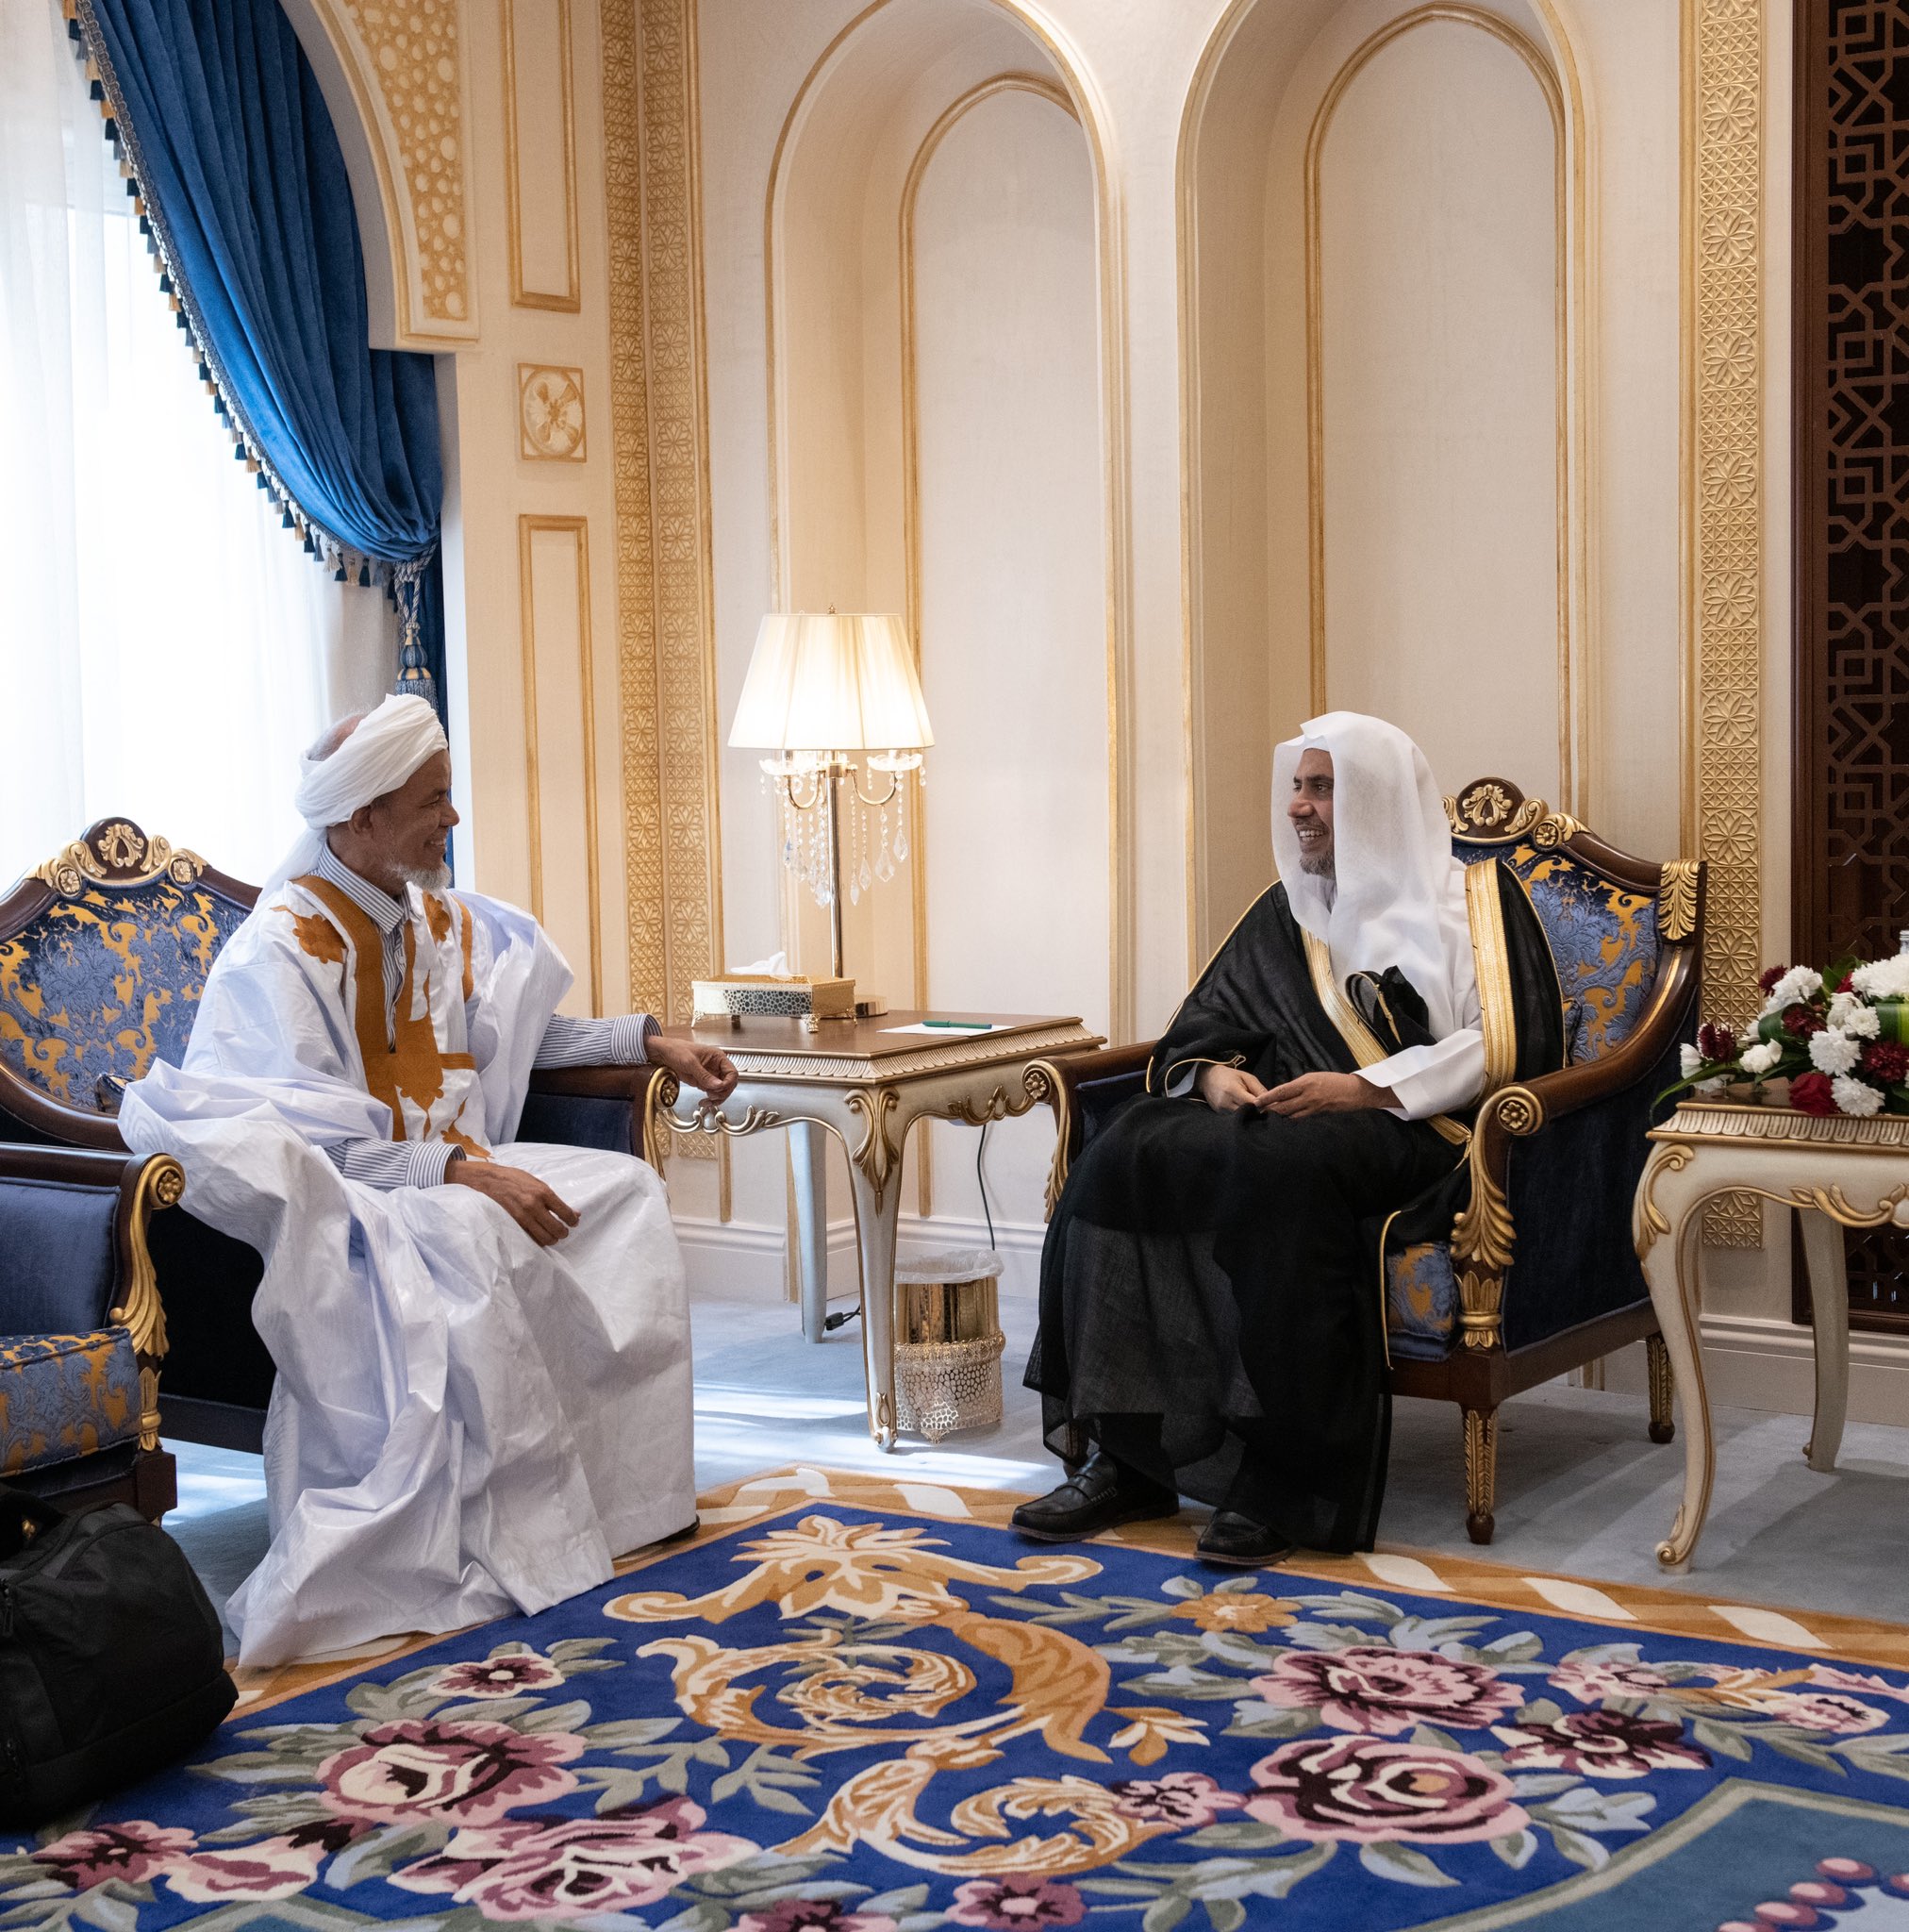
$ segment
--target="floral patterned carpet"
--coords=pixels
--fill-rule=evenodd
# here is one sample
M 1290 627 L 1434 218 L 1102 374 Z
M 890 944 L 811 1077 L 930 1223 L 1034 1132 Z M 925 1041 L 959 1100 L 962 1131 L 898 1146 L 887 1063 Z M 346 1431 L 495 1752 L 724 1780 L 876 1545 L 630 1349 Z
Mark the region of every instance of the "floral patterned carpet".
M 1000 1524 L 1006 1500 L 806 1472 L 754 1503 L 707 1506 L 702 1536 L 543 1615 L 417 1643 L 348 1674 L 253 1683 L 241 1708 L 191 1764 L 0 1850 L 0 1926 L 143 1932 L 180 1923 L 323 1928 L 394 1924 L 460 1932 L 539 1922 L 669 1932 L 917 1932 L 1100 1925 L 1111 1932 L 1423 1926 L 1766 1932 L 1782 1925 L 1909 1929 L 1909 1677 L 1815 1636 L 1798 1652 L 1674 1627 L 1585 1588 L 1611 1614 L 1595 1619 L 1535 1610 L 1500 1590 L 1396 1589 L 1343 1559 L 1244 1575 L 1205 1569 L 1164 1535 L 1038 1548 Z

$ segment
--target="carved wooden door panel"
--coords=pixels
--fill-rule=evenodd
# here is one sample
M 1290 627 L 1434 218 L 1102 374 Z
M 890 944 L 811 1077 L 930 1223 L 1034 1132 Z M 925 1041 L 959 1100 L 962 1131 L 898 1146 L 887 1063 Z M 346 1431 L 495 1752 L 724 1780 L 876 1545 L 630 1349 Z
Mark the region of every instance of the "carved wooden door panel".
M 1795 714 L 1793 886 L 1795 957 L 1814 964 L 1894 952 L 1909 916 L 1909 0 L 1797 0 L 1794 315 Z M 1909 1238 L 1894 1231 L 1849 1237 L 1851 1317 L 1861 1326 L 1909 1328 Z M 1807 1305 L 1801 1266 L 1796 1273 L 1800 1319 Z

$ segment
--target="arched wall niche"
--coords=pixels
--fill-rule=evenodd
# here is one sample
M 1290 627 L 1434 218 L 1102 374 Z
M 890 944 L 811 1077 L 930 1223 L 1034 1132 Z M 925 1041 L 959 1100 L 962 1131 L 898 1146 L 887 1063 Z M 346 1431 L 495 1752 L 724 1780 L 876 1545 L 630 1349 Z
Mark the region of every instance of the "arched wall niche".
M 844 908 L 851 970 L 904 1003 L 1082 1011 L 1099 1027 L 1121 1027 L 1133 974 L 1113 829 L 1127 791 L 1120 745 L 1126 619 L 1120 452 L 1117 217 L 1094 108 L 1057 45 L 996 0 L 919 0 L 866 9 L 823 54 L 791 106 L 772 172 L 765 211 L 773 573 L 782 608 L 899 609 L 911 624 L 937 736 L 905 875 Z M 1043 1160 L 1035 1123 L 1008 1122 L 988 1159 L 994 1186 L 1032 1216 Z M 784 878 L 784 928 L 806 962 L 826 957 L 825 915 Z M 748 762 L 731 753 L 730 779 L 746 800 L 759 795 Z M 965 1161 L 949 1208 L 980 1216 Z
M 926 181 L 969 116 L 1001 110 L 1068 119 L 1089 167 L 1097 329 L 1090 350 L 1097 387 L 1102 573 L 1099 656 L 1083 704 L 1102 710 L 1107 822 L 1105 990 L 1091 1005 L 1120 1027 L 1132 999 L 1131 889 L 1112 856 L 1129 848 L 1113 831 L 1131 806 L 1123 696 L 1130 681 L 1122 312 L 1119 208 L 1103 109 L 1070 50 L 1038 10 L 1012 0 L 876 0 L 844 26 L 812 67 L 789 108 L 772 163 L 765 214 L 772 493 L 771 540 L 777 600 L 787 608 L 853 595 L 908 613 L 922 650 L 921 516 L 933 510 L 921 475 L 913 223 Z M 851 908 L 851 947 L 875 961 L 885 987 L 928 994 L 918 915 L 913 937 L 882 923 L 879 898 L 872 908 Z M 786 930 L 800 912 L 788 899 Z M 916 871 L 934 880 L 934 858 Z
M 1552 0 L 1411 5 L 1395 0 L 1237 0 L 1213 34 L 1187 94 L 1178 160 L 1189 798 L 1189 957 L 1197 966 L 1271 875 L 1267 827 L 1271 746 L 1317 710 L 1342 706 L 1384 711 L 1419 738 L 1449 787 L 1491 765 L 1580 813 L 1589 804 L 1596 704 L 1587 489 L 1590 365 L 1584 319 L 1588 242 L 1585 122 L 1575 57 Z
M 478 339 L 476 279 L 470 252 L 473 212 L 467 154 L 468 51 L 456 0 L 416 0 L 406 8 L 368 4 L 368 0 L 284 0 L 286 13 L 314 70 L 340 141 L 363 245 L 372 345 L 383 348 L 452 349 Z

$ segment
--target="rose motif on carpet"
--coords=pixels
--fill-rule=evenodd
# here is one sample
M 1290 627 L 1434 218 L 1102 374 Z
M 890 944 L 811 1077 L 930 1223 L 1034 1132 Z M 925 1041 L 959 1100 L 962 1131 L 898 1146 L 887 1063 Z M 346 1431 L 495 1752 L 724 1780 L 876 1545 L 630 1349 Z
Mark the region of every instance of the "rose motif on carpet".
M 921 1932 L 1105 1924 L 1113 1932 L 1232 1932 L 1248 1922 L 1381 1931 L 1528 1907 L 1561 1925 L 1653 1924 L 1753 1923 L 1767 1902 L 1826 1909 L 1836 1872 L 1909 1872 L 1909 1680 L 1833 1659 L 1324 1581 L 1292 1571 L 1224 1576 L 1176 1557 L 1106 1544 L 1036 1553 L 1006 1530 L 828 1502 L 688 1547 L 543 1615 L 470 1631 L 227 1724 L 190 1766 L 0 1850 L 0 1927 L 143 1932 L 195 1918 L 309 1929 L 400 1923 L 444 1932 L 539 1924 L 670 1932 Z

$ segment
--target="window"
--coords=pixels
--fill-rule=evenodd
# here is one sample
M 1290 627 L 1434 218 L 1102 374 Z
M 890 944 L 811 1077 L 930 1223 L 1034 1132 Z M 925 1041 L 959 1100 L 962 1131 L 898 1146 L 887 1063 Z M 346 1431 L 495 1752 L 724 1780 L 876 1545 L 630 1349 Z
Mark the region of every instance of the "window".
M 298 754 L 332 717 L 374 704 L 395 673 L 396 626 L 382 591 L 336 582 L 286 529 L 234 449 L 198 376 L 189 336 L 176 325 L 54 0 L 7 0 L 0 11 L 0 694 L 8 726 L 0 741 L 0 890 L 108 813 L 126 816 L 241 878 L 259 879 L 301 829 L 290 804 Z

